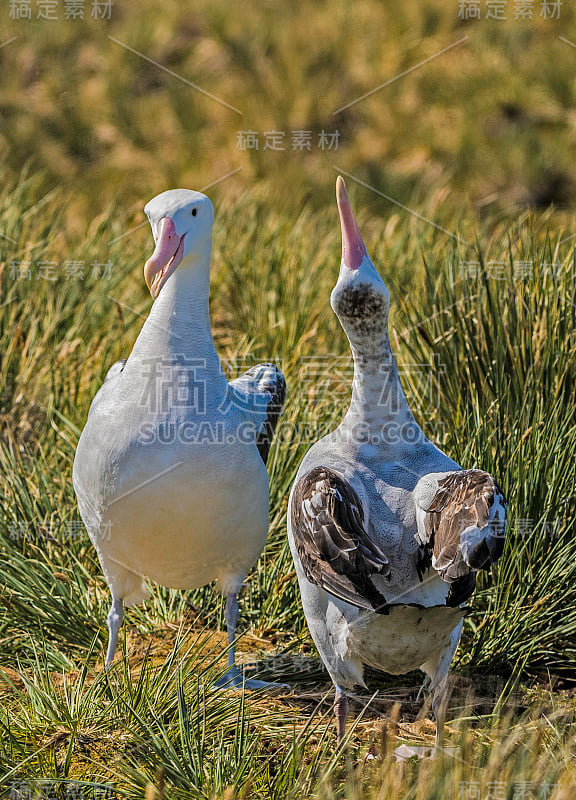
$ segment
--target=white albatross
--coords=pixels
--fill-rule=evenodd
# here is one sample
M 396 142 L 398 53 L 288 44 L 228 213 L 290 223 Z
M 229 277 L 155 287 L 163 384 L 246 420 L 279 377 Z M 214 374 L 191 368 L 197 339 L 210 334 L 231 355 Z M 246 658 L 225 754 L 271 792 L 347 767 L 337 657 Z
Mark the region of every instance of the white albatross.
M 158 194 L 145 208 L 157 245 L 145 265 L 144 276 L 155 302 L 127 360 L 113 364 L 93 401 L 75 455 L 72 477 L 80 513 L 96 551 L 112 596 L 106 666 L 113 660 L 124 607 L 143 601 L 148 594 L 144 579 L 175 589 L 193 589 L 214 581 L 227 598 L 226 617 L 229 641 L 228 671 L 220 684 L 258 688 L 271 685 L 260 681 L 245 681 L 235 665 L 234 642 L 238 613 L 237 592 L 265 546 L 268 530 L 269 486 L 266 462 L 273 433 L 284 402 L 286 383 L 281 373 L 273 364 L 259 364 L 228 384 L 212 339 L 209 311 L 210 264 L 213 212 L 211 201 L 199 192 L 180 189 Z
M 343 251 L 339 277 L 330 301 L 349 339 L 355 365 L 351 404 L 339 427 L 313 445 L 300 465 L 290 497 L 288 511 L 288 535 L 310 633 L 336 688 L 335 707 L 339 740 L 344 736 L 347 712 L 347 691 L 364 683 L 364 664 L 395 675 L 419 668 L 428 676 L 437 725 L 436 744 L 441 740 L 447 677 L 461 634 L 465 602 L 474 592 L 477 569 L 487 569 L 503 553 L 507 501 L 491 476 L 480 470 L 464 470 L 424 436 L 409 408 L 401 386 L 388 335 L 389 294 L 364 245 L 346 193 L 343 179 L 337 178 L 337 198 L 342 229 Z

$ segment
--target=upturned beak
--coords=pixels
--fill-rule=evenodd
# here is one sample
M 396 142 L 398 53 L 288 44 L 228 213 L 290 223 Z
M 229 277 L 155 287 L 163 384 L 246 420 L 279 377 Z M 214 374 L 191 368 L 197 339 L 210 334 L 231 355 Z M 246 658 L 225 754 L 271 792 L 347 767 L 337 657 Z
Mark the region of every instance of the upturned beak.
M 146 262 L 144 268 L 144 278 L 154 300 L 158 295 L 160 290 L 169 276 L 176 268 L 183 258 L 183 250 L 184 236 L 178 237 L 174 222 L 168 217 L 163 217 L 158 224 L 156 246 L 152 255 Z
M 343 178 L 338 176 L 336 184 L 336 194 L 342 233 L 342 258 L 346 266 L 351 269 L 358 269 L 367 253 L 367 250 L 360 233 L 350 203 Z

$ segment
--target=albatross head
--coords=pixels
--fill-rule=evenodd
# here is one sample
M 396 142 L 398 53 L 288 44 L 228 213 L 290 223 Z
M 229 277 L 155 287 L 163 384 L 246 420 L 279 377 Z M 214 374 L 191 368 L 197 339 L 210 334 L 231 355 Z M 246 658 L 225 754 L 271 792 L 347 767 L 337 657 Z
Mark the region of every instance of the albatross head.
M 342 257 L 338 281 L 331 294 L 331 305 L 339 319 L 351 343 L 357 350 L 367 352 L 379 351 L 384 343 L 388 342 L 388 332 L 389 292 L 369 256 L 350 205 L 344 181 L 339 175 L 336 185 L 336 193 L 342 232 Z
M 148 202 L 144 209 L 150 223 L 156 244 L 155 250 L 144 266 L 144 276 L 151 295 L 155 299 L 170 276 L 180 264 L 180 269 L 193 268 L 196 260 L 193 255 L 204 252 L 210 247 L 213 221 L 213 208 L 210 200 L 203 193 L 185 189 L 177 189 L 163 192 Z

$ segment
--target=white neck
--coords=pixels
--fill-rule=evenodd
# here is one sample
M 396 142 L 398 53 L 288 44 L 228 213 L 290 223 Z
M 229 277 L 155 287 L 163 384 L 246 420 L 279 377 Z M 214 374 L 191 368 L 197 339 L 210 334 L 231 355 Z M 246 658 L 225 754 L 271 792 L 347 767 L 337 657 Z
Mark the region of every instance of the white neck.
M 210 259 L 211 243 L 208 238 L 204 247 L 193 253 L 188 254 L 163 286 L 137 339 L 130 357 L 132 363 L 142 362 L 153 358 L 202 360 L 201 371 L 213 381 L 226 383 L 212 337 L 209 309 L 210 274 Z M 217 389 L 217 384 L 213 384 L 213 390 Z
M 381 345 L 372 352 L 351 345 L 354 362 L 354 374 L 351 403 L 344 420 L 347 425 L 362 424 L 370 433 L 381 433 L 383 426 L 393 423 L 399 425 L 415 422 L 402 388 L 397 368 L 387 334 Z

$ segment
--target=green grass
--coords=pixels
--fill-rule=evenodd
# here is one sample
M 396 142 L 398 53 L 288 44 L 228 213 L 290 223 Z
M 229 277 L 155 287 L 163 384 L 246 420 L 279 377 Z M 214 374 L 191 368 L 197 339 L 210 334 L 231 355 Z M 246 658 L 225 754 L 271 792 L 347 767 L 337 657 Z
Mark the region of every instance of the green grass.
M 111 362 L 128 353 L 150 304 L 140 272 L 149 234 L 141 229 L 121 242 L 109 244 L 123 227 L 117 215 L 103 209 L 98 225 L 81 239 L 62 231 L 67 196 L 44 196 L 35 176 L 26 176 L 5 191 L 2 209 L 17 245 L 1 241 L 3 299 L 0 319 L 1 451 L 0 660 L 12 685 L 5 687 L 0 758 L 7 787 L 15 780 L 76 781 L 110 783 L 125 797 L 142 797 L 149 783 L 169 797 L 223 797 L 362 796 L 457 797 L 464 780 L 518 780 L 571 781 L 572 705 L 569 695 L 542 691 L 537 687 L 571 674 L 576 645 L 576 569 L 573 558 L 576 433 L 573 404 L 575 356 L 573 288 L 576 270 L 571 244 L 552 238 L 549 215 L 525 217 L 511 241 L 507 224 L 481 226 L 472 213 L 462 215 L 457 234 L 476 243 L 465 246 L 410 217 L 365 238 L 393 296 L 392 341 L 409 398 L 424 429 L 461 463 L 494 471 L 510 500 L 511 530 L 503 560 L 480 584 L 459 652 L 450 741 L 466 754 L 467 772 L 457 762 L 403 766 L 392 764 L 391 745 L 403 739 L 430 742 L 431 730 L 414 721 L 416 676 L 400 681 L 374 681 L 383 694 L 351 735 L 349 761 L 335 755 L 328 680 L 311 648 L 285 537 L 286 498 L 300 459 L 312 441 L 336 424 L 345 410 L 351 370 L 346 339 L 327 303 L 339 264 L 339 236 L 335 209 L 274 212 L 255 192 L 233 207 L 217 204 L 213 264 L 212 318 L 218 346 L 231 376 L 256 359 L 275 358 L 288 376 L 289 397 L 280 435 L 271 452 L 271 532 L 267 549 L 248 579 L 242 602 L 243 650 L 258 675 L 292 680 L 297 694 L 286 699 L 220 695 L 209 686 L 222 665 L 222 603 L 210 587 L 188 594 L 155 587 L 150 603 L 128 611 L 123 658 L 108 678 L 102 671 L 108 593 L 87 535 L 70 525 L 79 519 L 70 479 L 74 448 L 90 402 Z M 10 278 L 11 253 L 25 253 L 34 274 L 38 260 L 112 261 L 110 278 Z M 387 753 L 373 764 L 364 760 L 369 748 L 383 748 L 380 718 L 397 695 L 405 698 L 400 731 L 388 725 Z M 513 274 L 519 260 L 533 264 L 526 276 Z M 493 262 L 508 263 L 490 278 Z M 530 531 L 515 521 L 533 520 Z
M 563 3 L 560 20 L 543 20 L 535 3 L 533 20 L 500 22 L 459 20 L 456 0 L 346 3 L 342 0 L 247 3 L 237 9 L 224 0 L 200 0 L 192 6 L 143 0 L 137 7 L 116 2 L 110 22 L 14 21 L 4 14 L 0 56 L 0 798 L 20 779 L 63 799 L 72 788 L 94 798 L 93 787 L 111 785 L 119 797 L 150 800 L 272 798 L 449 800 L 514 794 L 514 786 L 533 784 L 534 797 L 569 800 L 574 796 L 573 664 L 576 657 L 576 569 L 573 552 L 576 512 L 576 311 L 574 113 L 576 51 L 558 37 L 576 42 L 574 10 Z M 361 716 L 343 753 L 336 750 L 329 684 L 307 632 L 285 534 L 286 501 L 298 463 L 311 443 L 338 423 L 346 408 L 352 370 L 346 338 L 327 302 L 340 264 L 340 236 L 334 197 L 335 166 L 351 174 L 348 187 L 368 247 L 392 294 L 391 339 L 409 400 L 425 432 L 464 466 L 486 468 L 496 474 L 510 502 L 510 527 L 504 558 L 479 584 L 455 664 L 447 743 L 458 751 L 429 762 L 397 764 L 392 753 L 400 742 L 431 744 L 430 709 L 414 703 L 419 677 L 369 676 L 378 696 L 360 692 L 352 707 Z M 241 656 L 251 674 L 294 683 L 292 696 L 263 697 L 216 693 L 210 686 L 224 663 L 223 604 L 210 587 L 188 594 L 155 587 L 149 603 L 128 610 L 118 661 L 108 677 L 102 670 L 109 597 L 94 551 L 80 525 L 71 480 L 72 456 L 90 404 L 111 363 L 128 354 L 151 304 L 141 272 L 152 242 L 141 211 L 146 200 L 170 186 L 200 187 L 226 178 L 208 190 L 216 211 L 212 265 L 212 321 L 219 353 L 231 377 L 258 360 L 276 360 L 288 378 L 288 404 L 268 463 L 271 479 L 270 539 L 241 596 Z M 112 36 L 243 111 L 242 117 L 114 42 Z M 335 115 L 338 109 L 428 57 L 430 62 Z M 313 131 L 311 152 L 291 150 L 291 130 Z M 340 132 L 338 151 L 319 150 L 316 137 L 321 130 Z M 285 151 L 264 150 L 263 133 L 286 131 Z M 259 151 L 237 148 L 238 131 L 257 131 Z M 84 276 L 76 281 L 65 275 L 67 261 L 81 262 Z M 54 281 L 38 278 L 41 261 L 55 264 Z M 92 270 L 110 262 L 104 278 Z M 26 264 L 32 278 L 14 276 Z

